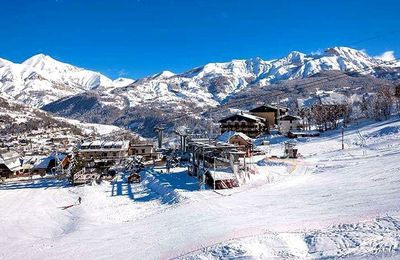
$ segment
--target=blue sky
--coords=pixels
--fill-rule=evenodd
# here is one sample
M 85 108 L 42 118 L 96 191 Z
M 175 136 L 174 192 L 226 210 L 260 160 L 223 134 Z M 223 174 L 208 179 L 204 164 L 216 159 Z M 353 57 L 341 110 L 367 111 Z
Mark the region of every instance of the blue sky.
M 400 1 L 374 0 L 301 1 L 233 0 L 88 0 L 49 0 L 23 1 L 19 0 L 7 1 L 3 0 L 1 6 L 0 57 L 16 62 L 20 62 L 37 53 L 44 53 L 62 61 L 82 67 L 99 71 L 112 78 L 120 76 L 136 78 L 153 74 L 165 70 L 180 72 L 211 62 L 217 62 L 243 58 L 260 57 L 267 60 L 281 57 L 293 50 L 309 53 L 334 46 L 347 46 L 365 50 L 371 55 L 378 55 L 386 51 L 394 51 L 396 58 L 400 56 Z

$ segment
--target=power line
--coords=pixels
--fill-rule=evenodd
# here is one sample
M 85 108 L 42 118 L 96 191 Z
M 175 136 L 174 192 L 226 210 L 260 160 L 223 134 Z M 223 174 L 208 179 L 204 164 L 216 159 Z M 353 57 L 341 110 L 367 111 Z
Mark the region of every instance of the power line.
M 357 41 L 350 43 L 349 46 L 353 46 L 357 44 L 363 43 L 369 41 L 382 38 L 387 35 L 392 35 L 396 33 L 399 33 L 400 31 L 400 30 L 395 30 L 391 31 L 380 34 L 367 38 Z

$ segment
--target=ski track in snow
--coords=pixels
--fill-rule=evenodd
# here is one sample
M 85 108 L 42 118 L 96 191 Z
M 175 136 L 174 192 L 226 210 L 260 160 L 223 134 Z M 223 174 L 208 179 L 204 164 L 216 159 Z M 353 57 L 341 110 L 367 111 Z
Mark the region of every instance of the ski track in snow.
M 62 181 L 36 179 L 32 182 L 8 183 L 0 187 L 0 259 L 82 259 L 127 258 L 132 259 L 167 258 L 200 259 L 227 258 L 286 258 L 311 259 L 345 257 L 357 258 L 372 257 L 397 257 L 400 244 L 400 210 L 399 199 L 400 121 L 392 121 L 349 127 L 345 133 L 345 151 L 341 150 L 340 131 L 323 134 L 320 138 L 298 140 L 299 151 L 304 157 L 300 159 L 253 163 L 257 173 L 249 183 L 236 189 L 214 192 L 210 190 L 198 191 L 196 180 L 186 174 L 183 168 L 175 169 L 172 175 L 149 172 L 145 175 L 141 184 L 127 184 L 123 175 L 114 182 L 91 186 L 71 187 Z M 367 140 L 367 145 L 364 149 L 359 144 L 358 130 Z M 272 154 L 282 153 L 282 144 L 271 145 Z M 77 206 L 77 199 L 81 195 L 83 204 Z M 64 210 L 60 207 L 74 205 Z

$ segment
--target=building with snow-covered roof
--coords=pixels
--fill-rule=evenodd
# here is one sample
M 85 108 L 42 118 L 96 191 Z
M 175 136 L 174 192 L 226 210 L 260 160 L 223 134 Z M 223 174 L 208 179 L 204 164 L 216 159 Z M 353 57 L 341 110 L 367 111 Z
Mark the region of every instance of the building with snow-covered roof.
M 238 132 L 230 136 L 228 142 L 237 146 L 238 148 L 238 150 L 240 150 L 246 153 L 246 156 L 250 156 L 251 155 L 252 147 L 252 139 L 244 133 Z
M 221 133 L 224 133 L 228 131 L 242 132 L 243 133 L 250 137 L 256 137 L 268 129 L 267 126 L 267 122 L 264 118 L 253 115 L 248 114 L 241 112 L 242 113 L 235 114 L 222 119 L 219 121 L 220 125 Z
M 84 142 L 78 146 L 78 154 L 84 159 L 114 159 L 119 158 L 128 157 L 129 153 L 129 141 L 107 141 L 97 140 L 90 142 Z
M 11 151 L 4 153 L 0 154 L 0 176 L 8 178 L 12 175 L 22 170 L 22 158 L 20 154 L 12 151 Z
M 250 115 L 251 114 L 262 118 L 268 123 L 268 128 L 270 129 L 274 128 L 275 125 L 278 124 L 278 117 L 283 115 L 287 115 L 289 110 L 288 108 L 279 106 L 279 110 L 277 106 L 266 104 L 263 105 L 249 110 Z

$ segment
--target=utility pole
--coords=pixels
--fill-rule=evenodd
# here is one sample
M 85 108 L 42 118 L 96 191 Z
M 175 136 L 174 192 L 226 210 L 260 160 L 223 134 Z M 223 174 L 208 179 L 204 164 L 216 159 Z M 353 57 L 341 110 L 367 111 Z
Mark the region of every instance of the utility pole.
M 209 138 L 210 140 L 213 136 L 213 127 L 212 123 L 213 124 L 211 112 L 211 109 L 209 109 Z
M 344 127 L 343 125 L 341 129 L 342 139 L 342 150 L 344 150 Z
M 277 123 L 279 133 L 280 131 L 280 106 L 279 108 L 280 104 L 279 94 L 277 97 Z
M 159 125 L 161 126 L 158 126 L 154 128 L 155 130 L 158 134 L 158 148 L 160 149 L 162 148 L 163 136 L 163 130 L 165 130 L 165 127 L 163 125 Z
M 215 154 L 213 157 L 213 163 L 214 169 L 212 179 L 213 177 L 213 190 L 215 190 L 215 173 L 216 169 L 215 160 Z

